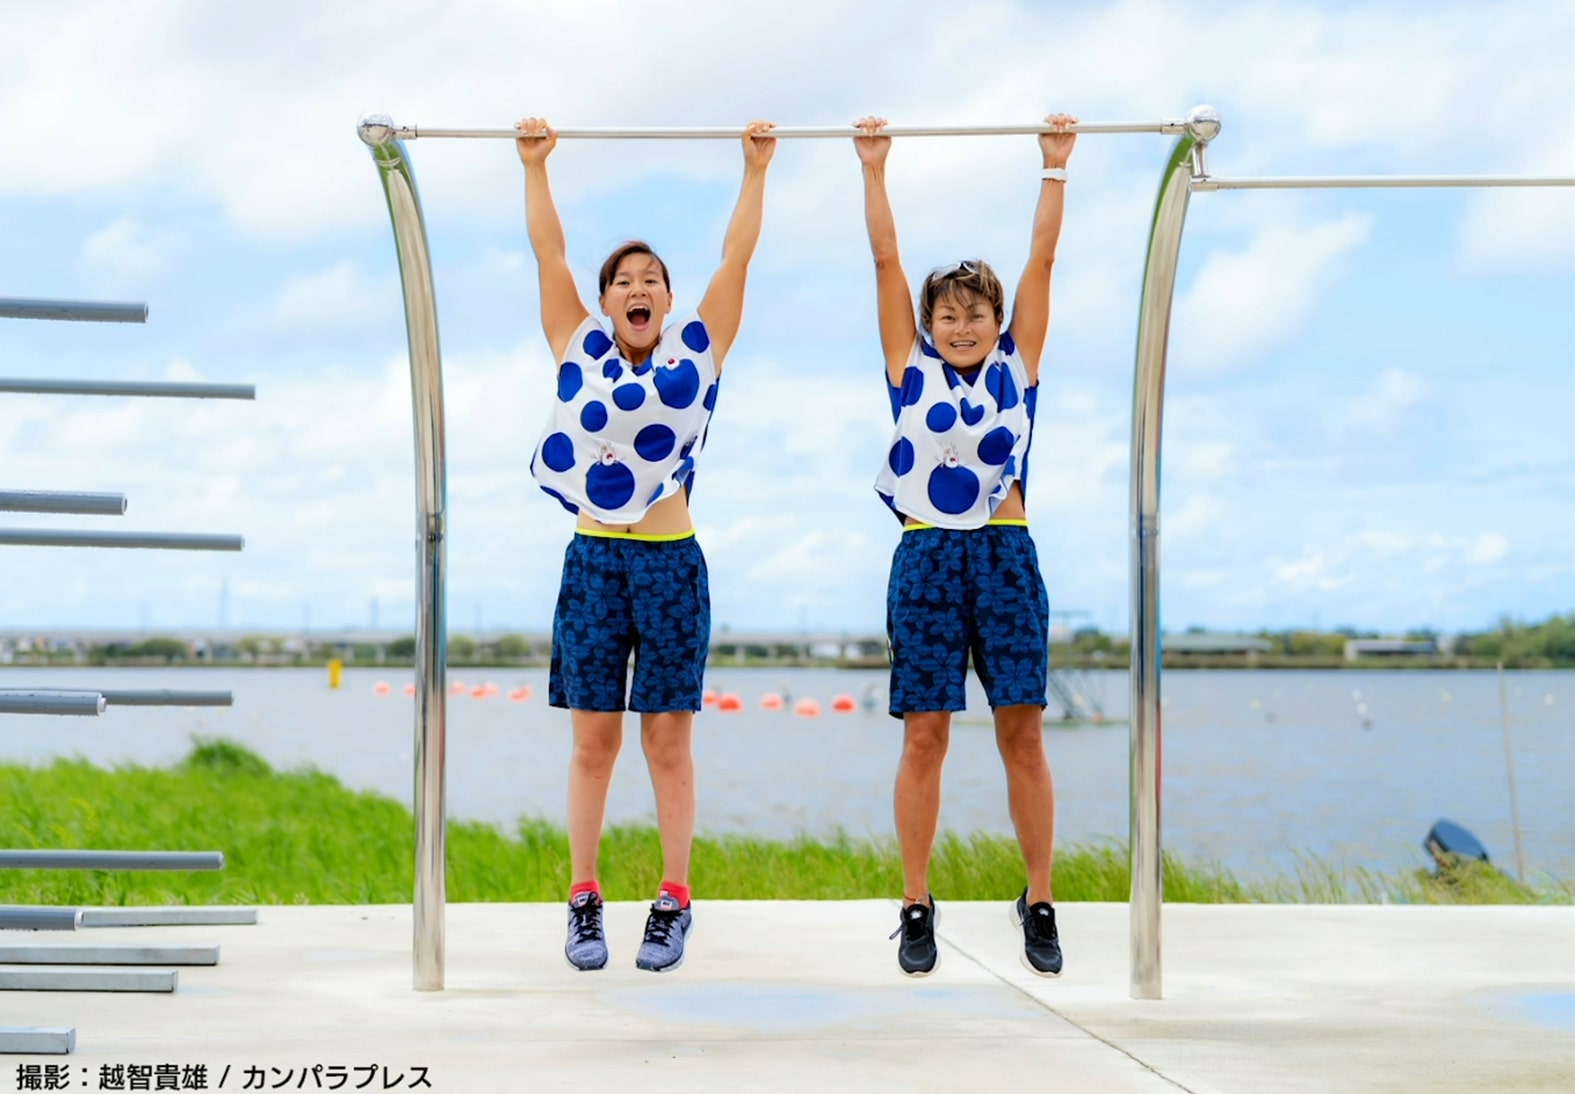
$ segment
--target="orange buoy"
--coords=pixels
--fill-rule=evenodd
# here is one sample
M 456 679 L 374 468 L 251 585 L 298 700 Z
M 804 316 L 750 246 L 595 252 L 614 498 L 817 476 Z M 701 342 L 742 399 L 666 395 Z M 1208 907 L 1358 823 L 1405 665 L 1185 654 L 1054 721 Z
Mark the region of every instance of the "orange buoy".
M 704 689 L 702 701 L 703 706 L 713 706 L 717 705 L 719 698 L 716 689 Z
M 761 698 L 759 702 L 760 708 L 764 710 L 776 711 L 784 709 L 784 701 L 781 695 L 776 693 L 766 693 Z
M 528 701 L 532 694 L 532 689 L 527 685 L 522 685 L 512 689 L 508 695 L 509 701 L 520 702 Z
M 450 685 L 450 692 L 454 695 L 461 695 L 466 693 L 467 689 L 467 685 L 462 681 L 458 680 L 453 680 Z
M 416 693 L 416 687 L 414 683 L 408 683 L 404 685 L 403 692 L 406 697 L 414 697 Z
M 717 710 L 724 712 L 736 712 L 741 711 L 743 706 L 741 698 L 733 693 L 724 693 L 717 698 Z
M 856 710 L 856 701 L 852 696 L 845 694 L 840 694 L 834 697 L 832 704 L 833 711 L 838 712 L 852 712 Z
M 804 698 L 797 701 L 794 706 L 794 713 L 801 717 L 818 717 L 821 713 L 821 708 L 818 702 L 812 698 Z
M 379 695 L 387 695 L 391 693 L 391 686 L 385 681 L 379 681 L 374 684 L 374 692 Z

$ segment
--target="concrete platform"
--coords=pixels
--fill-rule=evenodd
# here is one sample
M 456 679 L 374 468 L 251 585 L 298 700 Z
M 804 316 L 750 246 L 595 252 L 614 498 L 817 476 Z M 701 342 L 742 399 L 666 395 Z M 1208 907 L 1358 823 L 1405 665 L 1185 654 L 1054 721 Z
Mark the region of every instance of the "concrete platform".
M 471 1092 L 568 1089 L 662 1091 L 947 1090 L 970 1094 L 1011 1088 L 1112 1092 L 1575 1090 L 1575 908 L 1471 908 L 1170 905 L 1165 912 L 1165 1000 L 1129 999 L 1126 905 L 1069 903 L 1058 909 L 1068 968 L 1061 980 L 1039 980 L 1020 966 L 1006 903 L 941 903 L 942 964 L 933 977 L 909 981 L 895 969 L 895 903 L 863 902 L 700 902 L 686 965 L 670 974 L 641 973 L 632 967 L 646 907 L 614 903 L 608 921 L 613 964 L 599 973 L 576 973 L 561 958 L 565 912 L 558 905 L 453 905 L 447 912 L 447 988 L 438 994 L 412 991 L 409 907 L 268 907 L 253 926 L 101 929 L 101 941 L 222 945 L 221 965 L 184 970 L 175 994 L 151 997 L 19 992 L 0 995 L 1 1025 L 77 1028 L 76 1051 L 67 1057 L 6 1056 L 0 1066 L 0 1091 L 16 1089 L 17 1063 L 69 1065 L 74 1089 L 95 1090 L 102 1065 L 207 1065 L 207 1089 L 323 1089 L 354 1089 L 377 1068 L 369 1088 Z

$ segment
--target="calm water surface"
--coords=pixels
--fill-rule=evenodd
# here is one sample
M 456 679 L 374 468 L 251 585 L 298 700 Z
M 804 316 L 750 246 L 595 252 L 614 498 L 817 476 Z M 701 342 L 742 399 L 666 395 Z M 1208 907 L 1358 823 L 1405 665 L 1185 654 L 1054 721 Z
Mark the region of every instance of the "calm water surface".
M 1164 673 L 1163 837 L 1166 850 L 1190 859 L 1214 859 L 1245 879 L 1293 872 L 1299 853 L 1384 871 L 1425 865 L 1420 842 L 1433 822 L 1447 816 L 1475 832 L 1499 864 L 1513 871 L 1515 850 L 1497 680 L 1492 672 L 1177 672 Z M 176 687 L 232 690 L 237 703 L 230 709 L 112 708 L 98 719 L 0 716 L 0 758 L 32 764 L 77 754 L 100 764 L 167 765 L 184 756 L 195 734 L 234 738 L 279 767 L 313 765 L 356 787 L 412 801 L 413 703 L 402 695 L 408 674 L 348 669 L 341 690 L 329 691 L 324 670 L 9 669 L 0 673 L 0 686 Z M 697 718 L 695 744 L 702 830 L 713 833 L 890 835 L 890 798 L 901 724 L 880 712 L 831 713 L 834 695 L 884 697 L 885 672 L 712 668 L 707 685 L 742 697 L 742 713 L 705 712 Z M 569 749 L 568 716 L 545 705 L 545 671 L 453 670 L 450 679 L 500 688 L 490 699 L 450 698 L 447 749 L 449 815 L 510 825 L 519 816 L 561 817 Z M 1522 672 L 1507 674 L 1510 727 L 1527 871 L 1575 878 L 1575 672 Z M 1126 673 L 1104 673 L 1083 681 L 1090 701 L 1100 700 L 1111 723 L 1045 730 L 1058 794 L 1057 844 L 1084 844 L 1125 837 L 1129 821 Z M 1004 780 L 982 694 L 971 679 L 970 710 L 954 726 L 944 785 L 943 828 L 1010 833 Z M 610 792 L 609 821 L 652 820 L 654 816 L 633 717 Z M 758 709 L 761 694 L 783 690 L 818 700 L 825 713 L 815 719 Z M 531 699 L 512 703 L 508 692 L 529 685 Z

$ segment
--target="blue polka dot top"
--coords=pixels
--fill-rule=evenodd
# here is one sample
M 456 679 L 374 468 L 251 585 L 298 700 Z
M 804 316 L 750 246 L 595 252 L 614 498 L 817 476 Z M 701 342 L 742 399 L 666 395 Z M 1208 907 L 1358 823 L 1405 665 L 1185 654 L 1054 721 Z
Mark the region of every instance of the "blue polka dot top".
M 621 359 L 612 335 L 590 316 L 577 329 L 558 371 L 556 399 L 530 465 L 540 487 L 572 513 L 583 512 L 605 523 L 635 523 L 657 502 L 690 486 L 716 398 L 718 381 L 708 333 L 697 313 L 689 313 L 665 328 L 649 359 L 636 367 Z
M 876 483 L 876 492 L 897 514 L 948 529 L 969 529 L 984 526 L 1016 480 L 1026 494 L 1027 458 L 1030 445 L 1037 389 L 1028 385 L 1027 369 L 1009 333 L 1003 332 L 994 350 L 969 381 L 944 361 L 930 340 L 921 333 L 904 369 L 900 386 L 888 386 L 897 429 Z

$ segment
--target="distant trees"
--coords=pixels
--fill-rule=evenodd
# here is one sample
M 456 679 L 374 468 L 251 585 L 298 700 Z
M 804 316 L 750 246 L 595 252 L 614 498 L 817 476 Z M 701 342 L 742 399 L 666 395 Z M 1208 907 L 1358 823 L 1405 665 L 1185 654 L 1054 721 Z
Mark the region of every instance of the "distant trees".
M 1526 668 L 1575 666 L 1575 611 L 1567 615 L 1554 615 L 1542 623 L 1526 625 L 1505 618 L 1494 631 L 1462 636 L 1458 650 L 1472 658 L 1501 661 L 1508 667 Z

